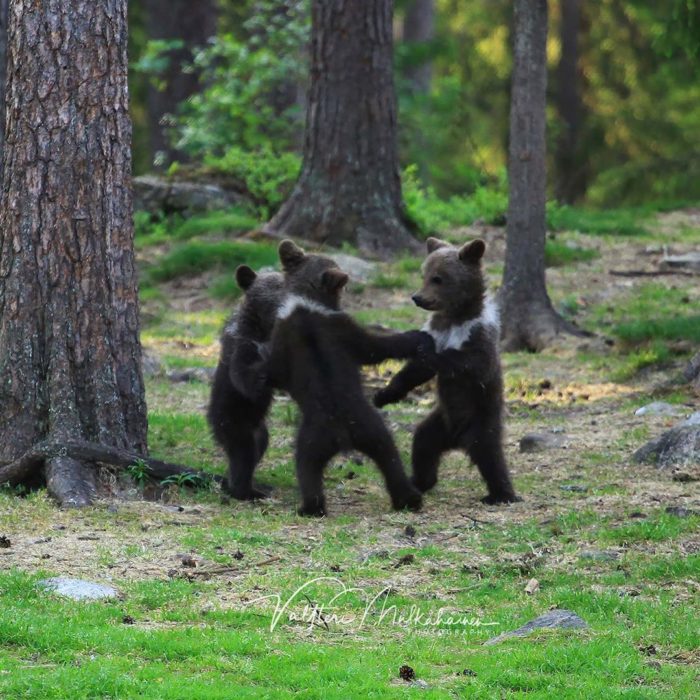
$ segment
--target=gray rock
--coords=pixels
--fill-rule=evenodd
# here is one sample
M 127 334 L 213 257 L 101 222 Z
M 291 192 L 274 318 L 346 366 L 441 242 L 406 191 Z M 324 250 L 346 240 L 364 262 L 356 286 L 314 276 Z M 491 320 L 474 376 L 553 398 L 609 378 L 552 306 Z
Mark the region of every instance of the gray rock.
M 484 645 L 493 645 L 514 637 L 524 637 L 528 635 L 536 629 L 553 628 L 576 629 L 583 629 L 588 627 L 587 623 L 572 611 L 560 609 L 554 609 L 538 617 L 515 630 L 504 633 L 486 641 Z
M 660 268 L 664 270 L 677 269 L 700 272 L 700 251 L 695 251 L 680 255 L 665 256 L 660 263 Z
M 339 267 L 347 273 L 354 281 L 367 282 L 371 280 L 375 273 L 376 269 L 376 264 L 348 254 L 340 253 L 329 255 L 339 266 Z
M 519 443 L 519 451 L 525 453 L 529 453 L 545 451 L 550 449 L 563 448 L 565 445 L 565 439 L 560 435 L 556 435 L 549 433 L 530 433 L 523 436 Z
M 682 407 L 664 402 L 652 402 L 636 410 L 634 415 L 639 416 L 649 415 L 654 416 L 678 416 L 683 414 L 684 412 Z
M 161 374 L 163 370 L 162 364 L 157 356 L 148 350 L 144 350 L 142 353 L 142 372 L 145 377 L 152 377 Z
M 56 577 L 48 579 L 40 580 L 39 585 L 48 591 L 54 592 L 77 601 L 86 600 L 94 600 L 115 598 L 119 595 L 117 590 L 109 586 L 83 580 L 65 577 Z
M 676 517 L 683 518 L 689 517 L 695 514 L 694 510 L 680 506 L 668 506 L 665 510 L 665 512 Z
M 151 175 L 145 175 L 133 178 L 134 209 L 156 214 L 163 213 L 168 214 L 179 213 L 186 217 L 196 213 L 225 209 L 235 205 L 249 203 L 241 193 L 230 190 L 226 190 L 217 185 L 200 183 L 171 181 L 164 178 Z
M 584 550 L 580 552 L 579 558 L 596 561 L 614 561 L 620 558 L 620 553 L 610 550 Z
M 655 464 L 660 468 L 697 466 L 700 462 L 700 423 L 684 421 L 656 438 L 646 443 L 633 454 L 633 458 L 638 462 Z
M 681 422 L 677 427 L 694 426 L 700 425 L 700 412 L 694 412 L 685 420 Z
M 171 382 L 176 383 L 190 382 L 197 381 L 205 383 L 209 383 L 212 379 L 215 372 L 215 368 L 205 367 L 197 367 L 167 372 L 167 377 Z
M 570 492 L 581 493 L 585 493 L 589 490 L 586 486 L 574 484 L 572 485 L 566 484 L 568 485 L 560 485 L 560 490 Z

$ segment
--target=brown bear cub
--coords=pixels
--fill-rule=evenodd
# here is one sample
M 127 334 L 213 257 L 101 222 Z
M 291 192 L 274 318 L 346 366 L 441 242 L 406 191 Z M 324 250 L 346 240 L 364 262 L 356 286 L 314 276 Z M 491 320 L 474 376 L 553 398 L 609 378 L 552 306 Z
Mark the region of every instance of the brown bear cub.
M 246 294 L 243 302 L 227 323 L 222 334 L 220 359 L 215 372 L 208 411 L 208 420 L 215 438 L 225 451 L 229 462 L 226 490 L 236 499 L 247 500 L 266 497 L 267 492 L 253 486 L 253 472 L 267 448 L 268 434 L 265 419 L 273 394 L 253 369 L 264 359 L 277 313 L 284 295 L 284 279 L 281 273 L 266 273 L 258 275 L 248 266 L 242 265 L 236 271 L 236 279 L 239 286 Z
M 430 489 L 437 483 L 438 467 L 442 454 L 454 448 L 466 451 L 487 483 L 488 495 L 481 501 L 490 504 L 518 501 L 509 476 L 502 445 L 503 384 L 498 347 L 499 337 L 498 313 L 494 302 L 486 297 L 486 288 L 480 262 L 486 245 L 482 240 L 475 240 L 457 248 L 435 238 L 427 240 L 428 256 L 423 265 L 424 287 L 412 297 L 417 306 L 433 312 L 424 329 L 434 337 L 437 354 L 435 360 L 415 360 L 407 364 L 373 399 L 377 407 L 401 400 L 410 390 L 437 375 L 438 405 L 418 426 L 415 432 L 412 452 L 413 482 L 422 493 Z
M 380 414 L 370 405 L 363 392 L 360 370 L 361 365 L 378 363 L 390 357 L 407 359 L 434 352 L 434 342 L 428 334 L 418 331 L 394 334 L 374 334 L 363 329 L 347 314 L 340 310 L 340 295 L 349 277 L 328 257 L 306 253 L 290 241 L 283 241 L 278 250 L 285 276 L 286 298 L 279 311 L 272 338 L 269 361 L 263 366 L 271 386 L 288 391 L 300 407 L 302 418 L 296 441 L 296 468 L 302 499 L 299 514 L 319 517 L 325 514 L 323 471 L 328 462 L 341 451 L 355 449 L 370 457 L 381 470 L 395 509 L 409 508 L 415 510 L 421 507 L 421 494 L 409 481 L 394 442 Z

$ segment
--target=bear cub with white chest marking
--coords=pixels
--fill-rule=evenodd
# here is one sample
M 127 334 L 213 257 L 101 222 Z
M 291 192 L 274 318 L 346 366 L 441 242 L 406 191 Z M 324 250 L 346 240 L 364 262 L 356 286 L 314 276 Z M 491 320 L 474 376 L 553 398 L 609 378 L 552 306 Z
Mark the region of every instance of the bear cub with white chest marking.
M 266 497 L 267 493 L 260 487 L 253 486 L 253 472 L 268 447 L 268 432 L 265 419 L 273 394 L 254 370 L 265 357 L 276 316 L 284 294 L 284 279 L 281 273 L 264 273 L 257 275 L 249 266 L 241 265 L 236 269 L 236 280 L 240 288 L 246 293 L 243 302 L 227 323 L 221 337 L 221 354 L 214 376 L 207 417 L 216 441 L 223 447 L 229 462 L 226 490 L 237 500 L 249 500 Z
M 499 336 L 498 313 L 494 301 L 486 297 L 486 286 L 480 263 L 486 244 L 479 239 L 467 243 L 458 249 L 447 243 L 430 237 L 427 242 L 428 255 L 422 267 L 424 282 L 423 289 L 412 297 L 416 305 L 433 313 L 424 329 L 434 337 L 437 355 L 433 361 L 415 360 L 407 364 L 373 399 L 378 407 L 401 400 L 410 390 L 437 375 L 438 405 L 418 426 L 414 435 L 412 452 L 413 482 L 423 493 L 437 484 L 439 462 L 444 453 L 451 450 L 464 450 L 479 470 L 488 487 L 488 494 L 482 501 L 489 504 L 518 502 L 508 471 L 502 446 L 503 418 L 503 382 L 498 348 Z
M 419 331 L 380 334 L 367 331 L 340 309 L 340 295 L 349 278 L 332 259 L 321 255 L 307 254 L 291 241 L 283 241 L 278 250 L 284 272 L 287 295 L 279 311 L 271 342 L 270 359 L 262 368 L 272 386 L 288 391 L 301 409 L 302 418 L 296 441 L 296 467 L 302 502 L 299 514 L 318 516 L 325 515 L 325 499 L 323 489 L 323 472 L 329 461 L 339 452 L 354 449 L 364 453 L 376 463 L 383 475 L 394 509 L 420 509 L 422 495 L 411 483 L 405 471 L 392 437 L 381 416 L 364 396 L 360 371 L 361 365 L 376 364 L 391 357 L 407 359 L 420 355 L 428 356 L 434 349 L 433 339 L 427 334 Z

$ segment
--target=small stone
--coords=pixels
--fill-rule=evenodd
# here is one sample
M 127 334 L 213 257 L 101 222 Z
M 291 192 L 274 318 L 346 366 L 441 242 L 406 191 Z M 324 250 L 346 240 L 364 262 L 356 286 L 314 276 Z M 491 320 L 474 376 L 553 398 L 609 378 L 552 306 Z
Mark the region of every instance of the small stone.
M 575 484 L 573 485 L 560 485 L 560 489 L 563 491 L 579 493 L 584 493 L 588 491 L 588 488 L 584 486 Z
M 588 624 L 574 612 L 562 609 L 554 609 L 538 617 L 515 630 L 504 633 L 486 641 L 484 645 L 493 645 L 510 638 L 517 637 L 524 637 L 530 634 L 533 630 L 548 628 L 579 629 L 587 628 Z
M 470 669 L 466 668 L 461 671 L 456 673 L 456 675 L 460 676 L 473 677 L 477 677 L 477 673 Z
M 114 598 L 118 596 L 117 590 L 109 586 L 83 580 L 65 577 L 54 577 L 54 578 L 39 580 L 39 585 L 48 591 L 54 592 L 77 601 L 84 600 L 93 600 Z
M 369 282 L 374 276 L 377 266 L 376 264 L 348 254 L 338 253 L 330 256 L 336 263 L 341 268 L 355 281 L 364 282 Z
M 668 506 L 664 511 L 669 514 L 680 518 L 684 518 L 689 517 L 695 514 L 694 510 L 686 508 L 682 506 Z
M 424 689 L 426 689 L 429 687 L 427 682 L 421 679 L 418 679 L 413 681 L 409 684 L 413 687 L 416 687 Z
M 656 416 L 677 416 L 682 415 L 684 411 L 681 407 L 664 402 L 653 402 L 641 407 L 635 411 L 635 416 L 643 416 L 647 415 Z
M 579 558 L 596 561 L 614 561 L 620 558 L 620 553 L 610 550 L 584 550 L 580 552 Z
M 519 451 L 525 453 L 533 453 L 563 447 L 565 442 L 561 436 L 547 433 L 530 433 L 522 437 L 519 443 Z
M 330 571 L 335 572 L 333 573 L 338 573 L 342 572 L 342 571 L 341 567 L 337 564 L 334 564 L 330 566 Z
M 538 580 L 532 577 L 528 582 L 524 589 L 524 592 L 529 595 L 532 595 L 540 590 L 540 585 Z
M 660 268 L 663 270 L 676 269 L 683 269 L 691 271 L 696 271 L 700 272 L 700 251 L 694 251 L 685 254 L 668 256 L 668 255 L 663 258 L 660 264 Z

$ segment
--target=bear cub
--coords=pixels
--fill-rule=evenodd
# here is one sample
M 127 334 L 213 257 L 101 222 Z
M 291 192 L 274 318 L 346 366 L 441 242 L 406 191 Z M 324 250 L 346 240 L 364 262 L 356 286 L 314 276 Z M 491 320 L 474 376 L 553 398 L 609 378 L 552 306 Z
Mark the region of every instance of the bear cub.
M 433 237 L 427 240 L 428 255 L 422 267 L 424 282 L 422 290 L 412 297 L 415 304 L 433 313 L 424 328 L 434 339 L 437 353 L 433 361 L 415 360 L 408 363 L 373 399 L 378 407 L 401 400 L 410 390 L 437 375 L 438 406 L 416 427 L 412 448 L 413 482 L 422 493 L 430 489 L 437 483 L 439 461 L 445 452 L 456 449 L 465 451 L 479 470 L 488 487 L 488 494 L 482 501 L 489 504 L 514 502 L 518 500 L 509 476 L 502 445 L 503 419 L 503 384 L 498 346 L 500 329 L 497 308 L 494 301 L 486 297 L 486 287 L 481 265 L 486 243 L 479 239 L 467 243 L 458 249 Z
M 253 486 L 253 472 L 266 450 L 269 438 L 265 420 L 272 397 L 272 392 L 253 369 L 265 358 L 275 319 L 284 295 L 284 279 L 281 273 L 265 273 L 258 275 L 248 266 L 242 265 L 236 269 L 236 279 L 239 286 L 246 294 L 242 303 L 226 324 L 221 337 L 221 354 L 214 376 L 207 417 L 216 441 L 223 447 L 228 459 L 227 491 L 237 500 L 251 500 L 268 496 L 262 488 Z
M 382 473 L 395 509 L 409 508 L 416 510 L 421 506 L 421 494 L 409 481 L 392 437 L 381 416 L 367 400 L 363 391 L 360 369 L 362 365 L 379 363 L 390 357 L 407 359 L 434 352 L 434 342 L 428 334 L 418 331 L 403 333 L 372 333 L 362 328 L 347 314 L 340 310 L 340 296 L 349 276 L 331 259 L 321 255 L 307 254 L 291 241 L 283 241 L 279 248 L 287 295 L 279 311 L 271 341 L 270 358 L 263 368 L 271 385 L 289 392 L 300 408 L 302 417 L 296 440 L 296 468 L 302 499 L 300 515 L 321 516 L 326 512 L 322 473 L 329 461 L 339 452 L 354 449 L 364 453 L 376 463 Z

